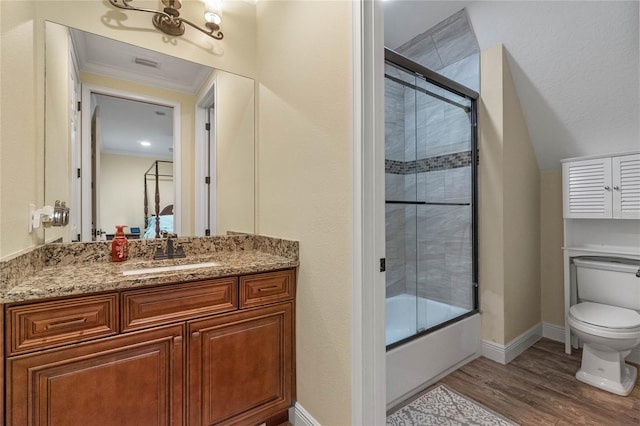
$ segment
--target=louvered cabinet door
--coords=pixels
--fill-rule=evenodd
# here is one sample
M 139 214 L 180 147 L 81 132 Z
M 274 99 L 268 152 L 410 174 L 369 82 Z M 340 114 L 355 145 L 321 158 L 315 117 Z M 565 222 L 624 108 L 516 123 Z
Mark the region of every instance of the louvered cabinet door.
M 613 192 L 613 217 L 624 219 L 640 219 L 640 154 L 635 154 L 616 157 L 612 158 Z
M 563 209 L 565 218 L 612 218 L 612 199 L 611 158 L 599 158 L 601 159 L 583 160 L 563 163 Z

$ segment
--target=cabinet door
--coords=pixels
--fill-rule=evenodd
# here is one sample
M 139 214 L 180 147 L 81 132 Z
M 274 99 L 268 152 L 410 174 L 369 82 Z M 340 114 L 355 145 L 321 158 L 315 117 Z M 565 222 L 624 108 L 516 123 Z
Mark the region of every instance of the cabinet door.
M 612 157 L 613 185 L 613 217 L 624 219 L 640 219 L 640 154 L 635 154 L 616 157 Z
M 600 158 L 591 160 L 583 160 L 563 163 L 563 209 L 565 218 L 612 218 L 612 197 L 611 164 L 611 158 Z
M 131 334 L 103 339 L 70 347 L 14 357 L 7 360 L 6 379 L 7 423 L 11 425 L 45 425 L 58 426 L 93 425 L 108 426 L 183 425 L 183 381 L 184 325 L 175 325 Z
M 288 302 L 188 323 L 189 340 L 188 345 L 188 412 L 190 425 L 220 425 L 239 424 L 246 425 L 257 424 L 289 408 L 292 397 L 293 356 L 292 303 Z

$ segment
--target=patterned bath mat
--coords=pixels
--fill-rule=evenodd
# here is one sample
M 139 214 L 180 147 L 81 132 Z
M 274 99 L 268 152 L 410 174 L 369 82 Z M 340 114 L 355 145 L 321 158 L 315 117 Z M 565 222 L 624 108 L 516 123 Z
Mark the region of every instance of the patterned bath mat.
M 479 425 L 504 426 L 513 426 L 517 424 L 497 414 L 475 402 L 453 391 L 444 385 L 439 385 L 432 389 L 387 417 L 386 426 L 426 426 L 430 425 L 471 426 Z

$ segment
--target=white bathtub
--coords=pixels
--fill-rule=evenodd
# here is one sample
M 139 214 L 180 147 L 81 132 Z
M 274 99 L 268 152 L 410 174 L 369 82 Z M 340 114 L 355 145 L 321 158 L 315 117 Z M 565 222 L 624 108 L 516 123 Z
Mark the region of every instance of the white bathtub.
M 431 385 L 445 375 L 480 355 L 480 315 L 476 314 L 438 330 L 415 339 L 388 351 L 386 355 L 386 384 L 387 408 L 391 407 Z M 400 340 L 405 337 L 415 334 L 416 328 L 427 328 L 456 317 L 469 311 L 469 310 L 422 298 L 417 299 L 410 295 L 399 295 L 386 300 L 387 342 Z
M 454 306 L 424 298 L 414 296 L 407 294 L 402 294 L 386 299 L 386 345 L 396 342 L 412 335 L 416 334 L 416 330 L 426 329 L 464 314 L 471 310 Z

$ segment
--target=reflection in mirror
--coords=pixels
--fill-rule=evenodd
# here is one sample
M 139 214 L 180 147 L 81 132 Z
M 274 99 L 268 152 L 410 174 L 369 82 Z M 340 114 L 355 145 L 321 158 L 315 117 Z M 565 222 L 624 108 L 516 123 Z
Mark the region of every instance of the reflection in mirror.
M 156 237 L 162 230 L 185 236 L 223 234 L 229 231 L 254 233 L 254 83 L 251 79 L 56 24 L 47 21 L 45 56 L 45 204 L 53 205 L 56 199 L 66 201 L 71 209 L 70 226 L 46 230 L 46 241 L 89 241 L 108 238 L 114 233 L 115 225 L 127 225 L 130 238 Z
M 92 209 L 93 217 L 91 221 L 101 239 L 112 240 L 115 225 L 128 224 L 128 238 L 143 238 L 159 237 L 161 232 L 174 233 L 174 223 L 173 206 L 174 202 L 173 131 L 174 112 L 172 107 L 130 99 L 100 94 L 91 95 L 92 125 L 92 149 L 96 153 L 93 157 L 98 176 L 92 188 L 95 205 Z M 99 120 L 100 140 L 94 138 L 93 126 Z

